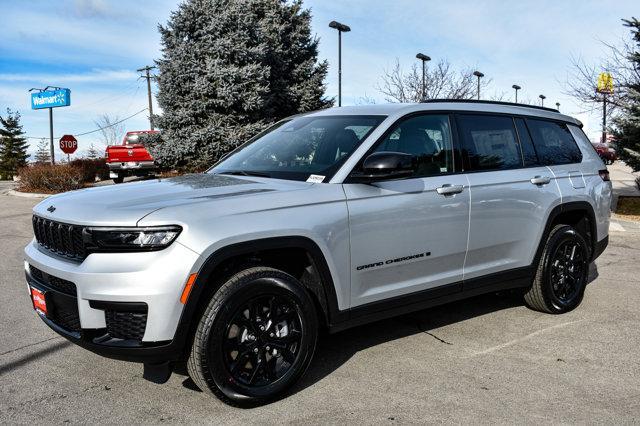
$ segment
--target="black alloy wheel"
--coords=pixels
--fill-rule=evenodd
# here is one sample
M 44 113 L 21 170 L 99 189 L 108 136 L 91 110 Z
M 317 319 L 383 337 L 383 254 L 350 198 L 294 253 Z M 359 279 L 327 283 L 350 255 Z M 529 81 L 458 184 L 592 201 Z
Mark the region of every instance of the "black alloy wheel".
M 190 376 L 199 388 L 233 405 L 252 406 L 268 402 L 281 396 L 303 375 L 310 363 L 314 352 L 318 333 L 318 320 L 315 305 L 308 292 L 295 277 L 274 268 L 258 266 L 244 269 L 233 274 L 213 295 L 198 324 L 187 367 Z
M 544 246 L 536 271 L 532 285 L 524 297 L 526 304 L 531 308 L 539 311 L 556 314 L 568 312 L 575 308 L 581 303 L 588 280 L 588 276 L 591 253 L 590 248 L 583 235 L 570 225 L 558 224 L 551 230 Z
M 550 278 L 555 302 L 562 306 L 571 302 L 586 283 L 587 276 L 584 269 L 588 267 L 588 262 L 585 262 L 586 254 L 583 246 L 576 241 L 568 240 L 560 244 L 556 249 L 550 264 Z
M 226 339 L 223 346 L 225 365 L 227 370 L 234 380 L 245 386 L 258 387 L 268 385 L 276 381 L 288 372 L 298 357 L 303 332 L 302 327 L 301 314 L 297 305 L 288 297 L 276 295 L 267 295 L 255 298 L 247 302 L 237 311 L 227 326 Z

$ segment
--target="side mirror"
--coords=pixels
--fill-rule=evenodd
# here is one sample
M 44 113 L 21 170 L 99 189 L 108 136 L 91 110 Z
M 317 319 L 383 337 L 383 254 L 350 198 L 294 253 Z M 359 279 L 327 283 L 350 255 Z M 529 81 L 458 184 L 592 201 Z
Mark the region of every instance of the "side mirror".
M 351 176 L 355 182 L 367 182 L 381 180 L 397 179 L 411 176 L 415 171 L 413 156 L 409 154 L 396 152 L 379 152 L 369 155 L 364 161 L 361 170 L 352 173 Z

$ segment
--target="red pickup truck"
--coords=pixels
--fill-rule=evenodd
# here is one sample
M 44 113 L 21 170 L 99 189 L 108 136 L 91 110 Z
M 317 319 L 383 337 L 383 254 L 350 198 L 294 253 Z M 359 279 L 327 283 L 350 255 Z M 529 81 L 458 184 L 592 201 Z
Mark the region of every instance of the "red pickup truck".
M 152 174 L 158 169 L 152 157 L 145 147 L 145 146 L 139 143 L 140 135 L 147 134 L 158 133 L 158 131 L 152 130 L 145 130 L 143 131 L 131 131 L 126 133 L 121 144 L 108 146 L 105 153 L 106 161 L 110 172 L 110 176 L 116 184 L 122 183 L 126 176 L 147 176 Z

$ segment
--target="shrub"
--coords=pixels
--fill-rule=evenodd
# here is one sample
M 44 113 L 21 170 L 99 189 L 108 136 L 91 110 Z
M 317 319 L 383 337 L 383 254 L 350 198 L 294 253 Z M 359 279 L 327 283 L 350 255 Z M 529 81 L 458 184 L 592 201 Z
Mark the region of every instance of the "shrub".
M 70 165 L 81 170 L 83 178 L 83 182 L 90 183 L 94 183 L 97 176 L 100 180 L 108 179 L 109 175 L 109 170 L 106 164 L 106 160 L 103 158 L 89 159 L 91 158 L 86 158 L 82 159 L 76 159 L 70 162 Z
M 19 180 L 18 191 L 44 193 L 55 193 L 68 191 L 83 188 L 84 184 L 83 175 L 83 171 L 78 167 L 74 167 L 68 164 L 57 165 L 45 164 L 35 164 L 35 165 L 24 167 L 19 170 L 20 182 Z

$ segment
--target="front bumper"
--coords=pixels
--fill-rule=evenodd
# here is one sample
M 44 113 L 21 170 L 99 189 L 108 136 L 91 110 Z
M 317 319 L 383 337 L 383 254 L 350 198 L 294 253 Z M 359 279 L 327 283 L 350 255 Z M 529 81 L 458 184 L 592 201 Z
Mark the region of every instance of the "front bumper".
M 25 272 L 28 284 L 46 292 L 58 303 L 73 308 L 77 307 L 75 322 L 62 321 L 54 316 L 47 317 L 40 315 L 44 322 L 54 330 L 76 344 L 107 357 L 144 362 L 156 362 L 174 360 L 182 350 L 180 339 L 175 339 L 184 306 L 179 300 L 186 281 L 198 259 L 196 253 L 176 242 L 163 251 L 138 253 L 93 253 L 80 263 L 59 258 L 39 246 L 36 241 L 32 241 L 25 249 Z M 146 321 L 140 339 L 111 338 L 108 332 L 107 316 L 115 311 L 137 309 L 141 306 L 145 307 Z M 49 276 L 75 284 L 74 294 L 60 294 L 59 288 L 49 282 Z M 33 268 L 44 273 L 32 274 Z

